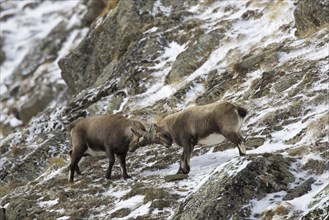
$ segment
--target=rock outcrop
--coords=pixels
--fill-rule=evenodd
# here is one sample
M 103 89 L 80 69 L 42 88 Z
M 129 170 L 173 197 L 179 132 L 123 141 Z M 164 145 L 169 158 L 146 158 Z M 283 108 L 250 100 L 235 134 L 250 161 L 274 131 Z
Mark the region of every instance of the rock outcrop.
M 2 72 L 12 70 L 8 77 L 1 79 L 1 100 L 3 101 L 5 109 L 3 112 L 5 117 L 1 120 L 4 136 L 11 132 L 12 121 L 19 120 L 24 123 L 14 123 L 15 125 L 26 124 L 34 117 L 43 111 L 47 109 L 50 105 L 68 98 L 67 88 L 62 81 L 57 65 L 57 61 L 62 54 L 67 52 L 72 45 L 74 45 L 74 41 L 82 37 L 78 34 L 82 32 L 81 18 L 79 14 L 83 13 L 84 9 L 79 3 L 70 13 L 63 11 L 61 15 L 48 27 L 43 24 L 44 17 L 51 17 L 53 14 L 47 14 L 47 10 L 39 12 L 38 8 L 44 4 L 46 8 L 48 3 L 30 3 L 22 2 L 21 7 L 11 3 L 5 5 L 12 14 L 6 16 L 7 11 L 3 14 L 6 18 L 3 22 L 8 21 L 9 25 L 14 16 L 22 16 L 21 20 L 25 19 L 27 26 L 32 26 L 31 30 L 24 34 L 31 35 L 26 37 L 28 40 L 32 36 L 36 35 L 34 41 L 28 42 L 32 45 L 26 45 L 27 50 L 25 55 L 17 54 L 17 58 L 11 54 L 15 52 L 19 53 L 22 51 L 20 47 L 12 44 L 11 39 L 7 39 L 10 50 L 10 57 L 7 56 L 7 61 L 1 69 Z M 28 17 L 28 10 L 34 11 L 31 13 L 39 13 L 40 19 L 32 22 L 39 22 L 40 27 L 34 29 L 31 23 L 33 19 Z M 45 36 L 41 39 L 37 36 L 40 31 L 44 31 Z M 7 38 L 5 33 L 1 39 L 1 52 L 2 50 L 2 40 Z M 17 59 L 17 65 L 12 67 L 12 63 Z M 8 25 L 4 25 L 6 30 L 10 33 L 7 29 Z M 1 73 L 1 77 L 7 73 Z M 7 92 L 3 93 L 5 87 Z
M 0 37 L 0 64 L 4 61 L 6 56 L 5 55 L 4 51 L 2 49 L 3 43 L 3 39 L 1 35 Z
M 142 32 L 142 25 L 147 25 L 147 22 L 142 24 L 142 19 L 148 20 L 146 15 L 140 15 L 138 11 L 140 8 L 134 2 L 129 0 L 130 1 L 120 1 L 116 8 L 111 9 L 108 15 L 98 18 L 93 24 L 88 34 L 73 52 L 60 60 L 59 65 L 62 71 L 61 75 L 71 90 L 75 93 L 94 84 L 99 76 L 105 71 L 110 68 L 111 69 L 107 76 L 111 75 L 118 61 L 127 50 L 129 46 L 138 39 Z M 147 8 L 143 10 L 149 10 L 152 8 Z
M 24 57 L 20 64 L 16 67 L 12 74 L 15 80 L 19 80 L 20 77 L 24 78 L 29 76 L 35 72 L 37 68 L 46 63 L 46 62 L 50 62 L 54 61 L 58 57 L 58 53 L 69 32 L 67 22 L 62 21 L 43 39 L 41 41 L 37 46 L 30 50 L 28 54 Z
M 329 2 L 324 0 L 299 0 L 297 4 L 298 4 L 294 12 L 295 22 L 295 23 L 297 29 L 297 33 L 295 33 L 299 36 L 303 36 L 313 31 L 319 30 L 322 27 L 328 28 L 329 26 Z
M 289 171 L 291 163 L 291 159 L 282 157 L 281 155 L 268 155 L 247 156 L 249 157 L 237 161 L 233 161 L 212 174 L 206 182 L 194 193 L 189 196 L 177 209 L 173 217 L 174 220 L 201 219 L 207 219 L 211 220 L 222 219 L 237 219 L 250 218 L 251 213 L 250 206 L 248 207 L 249 201 L 253 199 L 261 200 L 268 194 L 283 191 L 287 191 L 290 183 L 294 182 L 295 178 L 293 174 Z M 241 167 L 237 173 L 232 172 L 234 167 Z M 258 216 L 252 216 L 257 218 Z
M 104 0 L 97 1 L 89 0 L 84 0 L 84 5 L 85 3 L 87 7 L 87 11 L 82 19 L 82 24 L 88 26 L 89 26 L 94 22 L 96 18 L 102 14 L 103 12 L 106 13 L 107 7 L 109 7 L 106 3 L 106 1 Z M 112 2 L 115 2 L 119 0 L 117 0 L 112 0 Z M 108 2 L 110 2 L 109 0 Z
M 190 75 L 200 67 L 209 57 L 211 53 L 213 48 L 217 46 L 221 41 L 221 39 L 225 36 L 224 34 L 226 30 L 224 28 L 220 28 L 215 30 L 208 33 L 199 33 L 199 38 L 194 41 L 192 45 L 187 45 L 187 49 L 180 54 L 175 61 L 172 66 L 171 70 L 166 77 L 166 83 L 172 83 L 179 82 L 182 78 Z

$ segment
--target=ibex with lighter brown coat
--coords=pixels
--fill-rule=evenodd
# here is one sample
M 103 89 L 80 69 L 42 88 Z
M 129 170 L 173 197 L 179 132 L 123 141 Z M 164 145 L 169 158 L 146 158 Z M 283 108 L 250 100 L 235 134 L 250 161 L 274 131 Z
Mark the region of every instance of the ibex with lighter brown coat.
M 198 144 L 202 145 L 205 144 L 217 144 L 223 141 L 225 138 L 233 143 L 238 147 L 240 156 L 246 154 L 245 141 L 241 133 L 241 127 L 244 120 L 243 120 L 247 113 L 246 109 L 226 101 L 221 101 L 205 105 L 191 107 L 184 110 L 167 116 L 157 123 L 157 133 L 168 133 L 174 142 L 184 148 L 183 153 L 181 157 L 179 169 L 177 173 L 181 173 L 188 174 L 190 171 L 190 158 L 194 146 Z

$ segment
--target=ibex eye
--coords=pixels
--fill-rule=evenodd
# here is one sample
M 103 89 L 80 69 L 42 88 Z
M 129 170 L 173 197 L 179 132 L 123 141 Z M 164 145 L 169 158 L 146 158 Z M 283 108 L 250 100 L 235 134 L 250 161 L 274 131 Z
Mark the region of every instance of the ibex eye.
M 164 132 L 164 137 L 168 139 L 172 137 L 168 134 L 166 133 L 165 133 Z

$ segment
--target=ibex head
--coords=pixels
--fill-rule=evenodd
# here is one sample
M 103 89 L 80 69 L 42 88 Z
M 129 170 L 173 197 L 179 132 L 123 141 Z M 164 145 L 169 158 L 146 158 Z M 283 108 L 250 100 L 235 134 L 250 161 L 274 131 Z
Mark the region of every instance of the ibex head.
M 170 135 L 155 124 L 151 124 L 149 131 L 137 130 L 131 128 L 131 130 L 134 136 L 132 141 L 130 142 L 129 149 L 130 152 L 133 152 L 139 148 L 150 144 L 159 144 L 164 146 L 168 148 L 172 145 L 173 141 Z

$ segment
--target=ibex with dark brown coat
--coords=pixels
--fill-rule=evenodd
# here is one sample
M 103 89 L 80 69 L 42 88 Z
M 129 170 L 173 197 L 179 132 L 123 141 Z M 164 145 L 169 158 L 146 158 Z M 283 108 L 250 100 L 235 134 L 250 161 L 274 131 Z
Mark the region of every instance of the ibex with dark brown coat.
M 182 157 L 181 157 L 179 169 L 177 173 L 182 173 L 187 174 L 190 170 L 190 158 L 194 146 L 198 144 L 217 144 L 223 141 L 225 138 L 233 143 L 238 147 L 240 156 L 246 153 L 245 141 L 241 133 L 241 127 L 244 120 L 243 120 L 247 113 L 247 110 L 241 107 L 226 101 L 220 101 L 211 104 L 199 106 L 191 107 L 179 112 L 167 116 L 158 123 L 158 131 L 168 133 L 176 144 L 181 146 L 184 148 Z
M 153 143 L 157 143 L 168 147 L 172 144 L 172 140 L 160 135 L 152 135 L 146 132 L 144 125 L 139 121 L 129 119 L 117 114 L 118 115 L 105 115 L 88 117 L 80 120 L 71 126 L 72 149 L 70 153 L 71 155 L 71 162 L 69 168 L 69 182 L 74 182 L 74 172 L 81 174 L 78 164 L 82 157 L 87 155 L 96 156 L 107 156 L 109 159 L 109 165 L 105 175 L 107 179 L 111 179 L 111 173 L 115 160 L 115 155 L 117 155 L 120 161 L 120 165 L 122 170 L 122 175 L 124 179 L 131 178 L 127 173 L 126 166 L 126 156 L 129 149 L 132 151 L 137 148 Z

